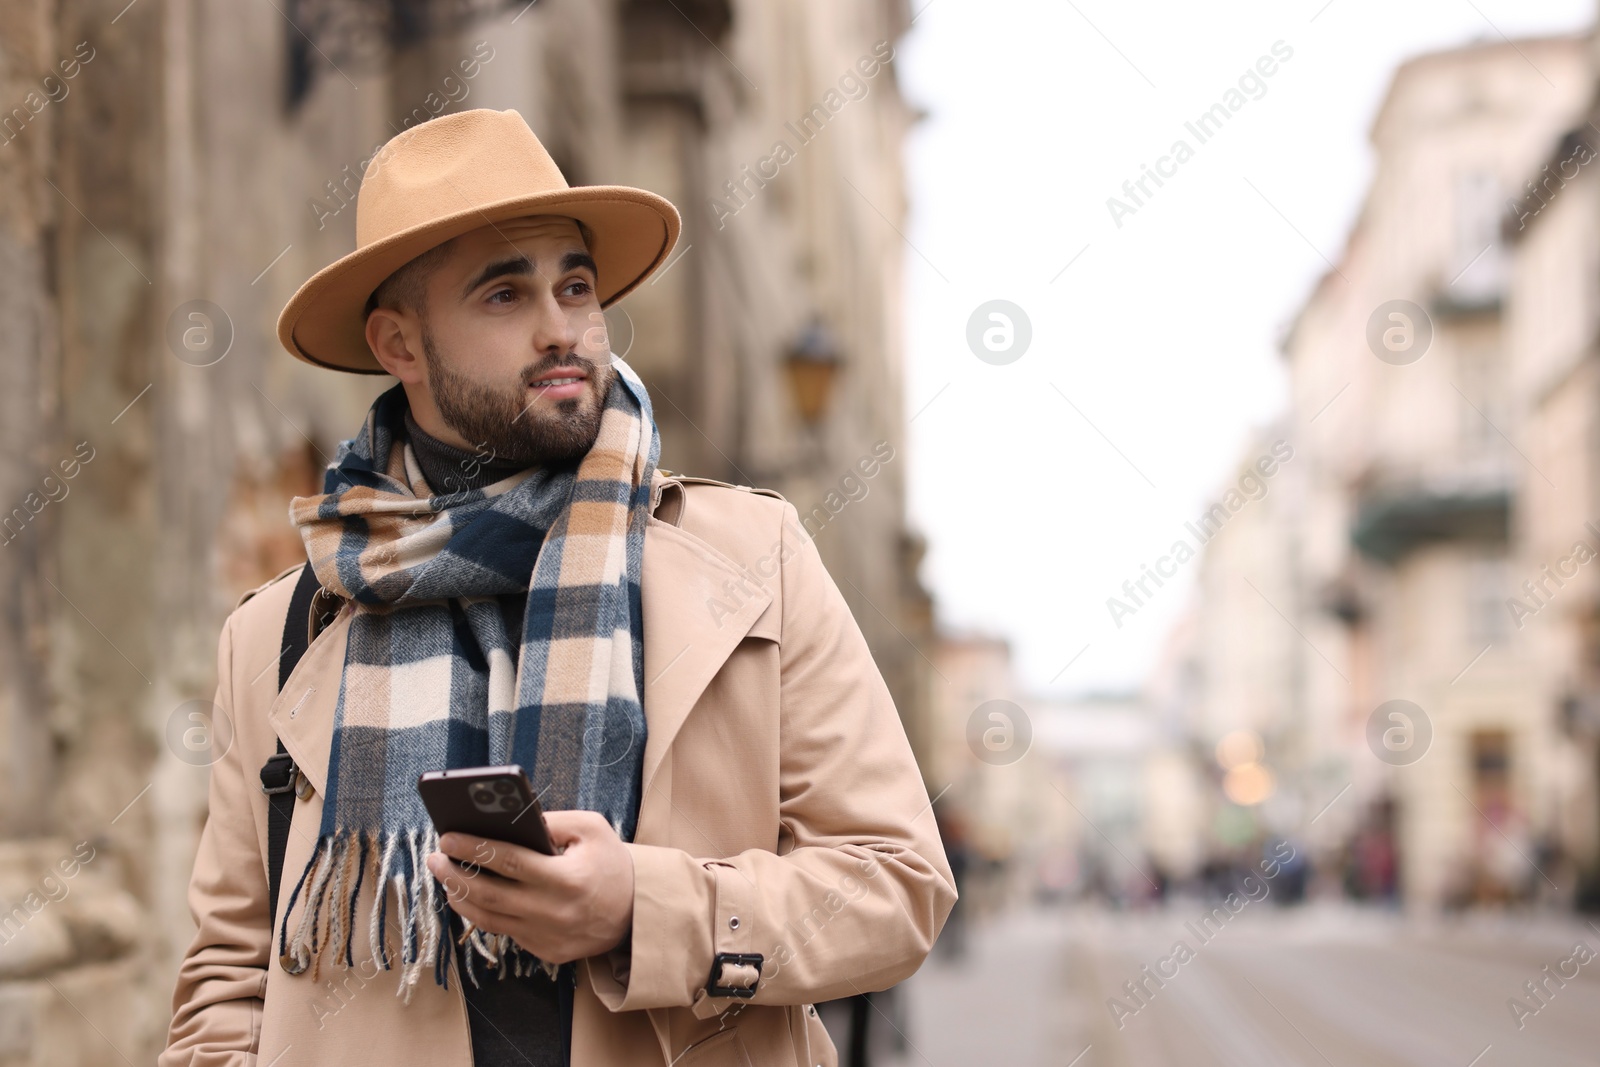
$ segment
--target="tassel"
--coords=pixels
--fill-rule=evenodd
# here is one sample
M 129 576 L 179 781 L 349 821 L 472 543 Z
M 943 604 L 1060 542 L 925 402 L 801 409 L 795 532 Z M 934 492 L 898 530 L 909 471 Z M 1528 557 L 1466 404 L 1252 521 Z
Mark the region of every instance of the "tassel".
M 314 938 L 314 928 L 319 909 L 320 897 L 328 875 L 334 842 L 331 835 L 319 841 L 318 847 L 303 876 L 310 875 L 310 883 L 298 926 L 288 945 L 288 954 L 303 966 L 309 962 L 313 968 L 312 975 L 314 981 L 317 975 Z
M 355 916 L 369 855 L 369 835 L 364 832 L 358 835 L 358 857 L 356 867 L 356 881 L 349 897 L 349 908 L 346 920 L 345 961 L 348 968 L 354 968 L 352 952 L 353 933 L 355 926 Z
M 295 902 L 308 876 L 316 865 L 317 858 L 323 844 L 319 842 L 316 850 L 299 877 L 284 910 L 283 924 L 280 930 L 279 949 L 280 959 L 287 954 L 286 939 L 288 935 L 288 916 L 292 914 Z M 292 958 L 304 968 L 306 960 L 297 952 Z
M 344 893 L 348 880 L 349 865 L 355 859 L 354 840 L 343 834 L 339 834 L 340 840 L 335 855 L 335 864 L 330 882 L 327 904 L 327 943 L 336 960 L 340 954 L 343 940 Z
M 474 962 L 477 953 L 473 950 L 470 941 L 465 950 L 462 954 L 465 961 L 467 974 L 472 981 L 475 988 L 482 988 L 481 983 L 477 976 Z
M 399 974 L 396 992 L 407 1005 L 426 967 L 437 985 L 448 989 L 450 955 L 464 943 L 465 972 L 475 987 L 481 988 L 480 961 L 495 969 L 498 978 L 532 976 L 537 965 L 554 980 L 560 969 L 524 950 L 507 935 L 474 928 L 468 933 L 440 885 L 422 861 L 438 847 L 438 831 L 430 826 L 394 831 L 364 832 L 342 829 L 322 837 L 291 893 L 280 932 L 279 950 L 318 981 L 324 954 L 354 968 L 353 945 L 357 905 L 371 865 L 375 899 L 368 918 L 369 945 L 375 959 L 388 971 L 396 968 L 389 942 L 387 916 L 391 888 L 400 926 Z M 299 900 L 301 911 L 295 928 L 291 933 L 288 918 Z M 452 932 L 457 924 L 464 930 L 459 937 Z
M 421 880 L 417 877 L 418 863 L 416 829 L 412 828 L 406 831 L 407 848 L 410 861 L 408 885 L 409 895 L 407 914 L 409 923 L 408 936 L 411 946 L 411 951 L 404 978 L 406 989 L 405 999 L 408 1004 L 415 984 L 420 975 L 423 956 L 422 918 L 420 914 L 421 900 Z
M 387 947 L 388 928 L 386 923 L 388 899 L 387 873 L 390 868 L 396 840 L 393 834 L 386 836 L 380 831 L 375 842 L 381 846 L 381 857 L 375 876 L 375 895 L 380 902 L 380 907 L 373 912 L 369 934 L 371 943 L 378 946 L 382 965 L 386 971 L 392 966 Z
M 421 962 L 434 965 L 434 972 L 437 980 L 437 963 L 441 939 L 440 914 L 437 906 L 435 890 L 437 882 L 422 862 L 431 851 L 435 851 L 435 831 L 431 825 L 424 829 L 415 854 L 419 857 L 414 866 L 415 882 L 420 886 L 422 902 L 420 918 L 423 925 L 423 953 Z
M 411 940 L 409 906 L 409 894 L 404 883 L 403 876 L 397 873 L 391 876 L 389 880 L 396 894 L 396 904 L 401 932 L 400 956 L 399 961 L 402 972 L 409 962 Z

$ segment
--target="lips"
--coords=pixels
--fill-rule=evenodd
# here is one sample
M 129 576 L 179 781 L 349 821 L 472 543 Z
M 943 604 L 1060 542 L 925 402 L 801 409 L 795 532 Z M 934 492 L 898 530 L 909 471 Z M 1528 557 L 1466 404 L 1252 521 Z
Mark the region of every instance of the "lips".
M 580 395 L 585 387 L 587 375 L 580 367 L 558 367 L 546 372 L 530 382 L 528 387 L 539 395 L 555 399 L 560 399 Z

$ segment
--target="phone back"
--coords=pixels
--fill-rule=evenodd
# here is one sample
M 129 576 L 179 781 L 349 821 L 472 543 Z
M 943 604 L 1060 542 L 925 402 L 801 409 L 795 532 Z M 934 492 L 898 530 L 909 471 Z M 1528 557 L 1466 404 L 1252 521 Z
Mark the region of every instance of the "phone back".
M 509 765 L 497 767 L 465 768 L 425 773 L 418 779 L 418 790 L 437 830 L 442 834 L 453 831 L 520 845 L 550 855 L 554 853 L 537 799 L 521 766 Z

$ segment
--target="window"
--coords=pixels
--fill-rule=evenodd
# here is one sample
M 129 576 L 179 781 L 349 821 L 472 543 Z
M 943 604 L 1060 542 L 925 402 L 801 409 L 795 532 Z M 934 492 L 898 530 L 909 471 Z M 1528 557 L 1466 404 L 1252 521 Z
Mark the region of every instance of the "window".
M 1453 186 L 1453 235 L 1451 259 L 1445 280 L 1448 298 L 1460 305 L 1498 301 L 1504 286 L 1505 258 L 1500 232 L 1505 200 L 1497 176 L 1486 170 L 1472 170 L 1457 175 Z
M 1469 559 L 1466 572 L 1467 586 L 1466 634 L 1471 648 L 1467 655 L 1475 654 L 1488 644 L 1497 643 L 1509 638 L 1511 617 L 1506 604 L 1509 595 L 1510 577 L 1508 562 L 1504 555 Z
M 1484 461 L 1503 460 L 1507 446 L 1501 432 L 1509 432 L 1502 360 L 1496 347 L 1490 343 L 1465 343 L 1457 356 L 1455 383 L 1467 401 L 1458 403 L 1458 443 L 1462 459 Z

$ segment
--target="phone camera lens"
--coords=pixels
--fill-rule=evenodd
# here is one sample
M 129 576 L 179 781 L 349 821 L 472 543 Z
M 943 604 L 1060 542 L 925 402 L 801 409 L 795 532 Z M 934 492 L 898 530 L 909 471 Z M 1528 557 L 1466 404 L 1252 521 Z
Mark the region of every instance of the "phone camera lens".
M 508 779 L 497 779 L 493 787 L 495 791 L 501 794 L 509 794 L 515 791 L 514 783 Z

